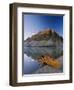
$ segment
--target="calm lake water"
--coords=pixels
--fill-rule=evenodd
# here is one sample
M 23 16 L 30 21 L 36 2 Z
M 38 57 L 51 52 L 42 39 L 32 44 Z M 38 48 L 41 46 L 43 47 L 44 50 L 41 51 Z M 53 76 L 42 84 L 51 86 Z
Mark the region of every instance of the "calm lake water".
M 24 47 L 24 60 L 23 60 L 23 69 L 22 70 L 23 71 L 23 74 L 35 74 L 37 70 L 37 73 L 40 73 L 40 72 L 38 72 L 39 69 L 43 68 L 45 65 L 39 62 L 38 59 L 41 55 L 51 55 L 52 57 L 57 58 L 60 57 L 62 54 L 63 53 L 63 48 L 62 47 Z M 46 72 L 51 73 L 53 68 L 50 67 L 50 68 L 46 69 Z M 41 71 L 41 73 L 44 73 L 44 71 Z M 48 70 L 48 69 L 51 69 L 51 70 Z M 48 66 L 49 67 L 49 66 Z M 54 71 L 55 72 L 55 71 Z

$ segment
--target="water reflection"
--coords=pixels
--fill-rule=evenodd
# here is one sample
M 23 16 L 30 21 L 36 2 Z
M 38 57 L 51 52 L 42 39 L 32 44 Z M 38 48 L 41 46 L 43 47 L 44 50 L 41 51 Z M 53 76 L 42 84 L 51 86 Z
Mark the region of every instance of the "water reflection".
M 50 55 L 54 58 L 59 58 L 63 53 L 63 48 L 61 47 L 24 47 L 24 61 L 23 66 L 24 64 L 23 74 L 29 74 L 42 73 L 49 73 L 62 72 L 63 70 L 63 66 L 62 68 L 57 70 L 57 69 L 52 68 L 51 66 L 45 65 L 39 62 L 38 59 L 40 56 L 45 55 Z M 62 62 L 64 61 L 62 60 L 61 60 Z

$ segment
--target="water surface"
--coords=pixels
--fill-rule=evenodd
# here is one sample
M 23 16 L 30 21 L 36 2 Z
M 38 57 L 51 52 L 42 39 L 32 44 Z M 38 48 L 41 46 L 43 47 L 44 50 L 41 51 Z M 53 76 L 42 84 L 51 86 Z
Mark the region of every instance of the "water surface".
M 57 70 L 50 66 L 46 65 L 43 64 L 38 61 L 38 58 L 43 55 L 50 55 L 55 58 L 59 58 L 63 53 L 63 48 L 61 47 L 24 47 L 24 58 L 23 63 L 23 67 L 22 71 L 23 69 L 23 74 L 33 74 L 37 73 L 35 74 L 40 73 L 46 73 L 44 72 L 49 73 L 53 73 L 51 72 L 55 73 L 58 72 L 62 72 L 63 66 L 62 68 Z

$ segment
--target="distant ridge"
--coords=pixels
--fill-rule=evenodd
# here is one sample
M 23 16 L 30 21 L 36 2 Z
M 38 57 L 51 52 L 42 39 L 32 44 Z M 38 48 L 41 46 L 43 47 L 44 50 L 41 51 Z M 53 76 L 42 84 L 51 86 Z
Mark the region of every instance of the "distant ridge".
M 24 42 L 24 46 L 56 46 L 64 44 L 63 43 L 63 38 L 56 32 L 52 29 L 46 29 L 43 31 L 41 31 L 34 35 L 31 36 L 33 37 L 27 38 Z

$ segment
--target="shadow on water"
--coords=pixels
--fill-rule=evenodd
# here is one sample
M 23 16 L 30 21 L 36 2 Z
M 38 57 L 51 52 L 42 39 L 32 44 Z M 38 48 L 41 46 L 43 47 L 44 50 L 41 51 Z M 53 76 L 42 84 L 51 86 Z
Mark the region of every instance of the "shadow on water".
M 38 61 L 39 60 L 37 59 L 43 55 L 44 56 L 49 55 L 56 59 L 56 58 L 60 58 L 58 57 L 63 56 L 63 48 L 61 47 L 24 47 L 24 61 L 23 65 L 24 69 L 23 70 L 23 74 L 29 74 L 42 73 L 49 73 L 62 72 L 63 68 L 63 66 L 61 69 L 57 70 L 53 68 L 50 66 L 45 65 L 42 63 Z M 46 68 L 44 72 L 43 67 L 44 67 L 47 66 L 47 68 Z M 63 62 L 63 59 L 62 60 Z

